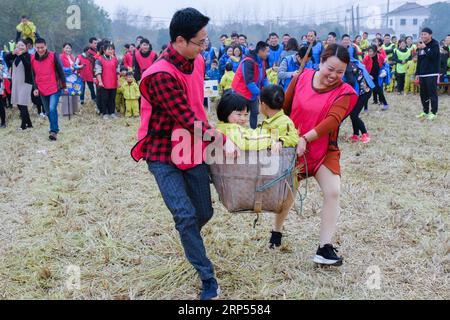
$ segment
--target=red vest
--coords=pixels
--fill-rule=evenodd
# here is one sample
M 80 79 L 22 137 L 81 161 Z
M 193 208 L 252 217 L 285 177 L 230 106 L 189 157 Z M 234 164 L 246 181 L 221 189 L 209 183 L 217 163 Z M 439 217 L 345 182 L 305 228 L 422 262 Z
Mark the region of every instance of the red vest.
M 207 116 L 203 105 L 204 99 L 204 83 L 205 63 L 203 57 L 199 54 L 194 63 L 194 70 L 192 74 L 185 74 L 178 69 L 171 63 L 164 59 L 160 59 L 147 70 L 143 75 L 140 87 L 141 93 L 144 99 L 141 100 L 141 124 L 138 133 L 138 142 L 131 152 L 132 157 L 136 161 L 143 159 L 142 146 L 150 137 L 148 136 L 149 128 L 149 124 L 152 114 L 152 105 L 149 103 L 148 88 L 149 77 L 154 74 L 163 72 L 168 73 L 173 76 L 186 92 L 188 103 L 195 114 L 196 118 L 207 124 Z M 179 169 L 186 170 L 192 168 L 201 163 L 203 159 L 200 161 L 192 161 L 193 164 L 176 164 Z M 177 124 L 173 128 L 172 132 L 183 127 Z M 199 146 L 194 146 L 192 140 L 191 150 L 195 150 Z M 173 142 L 172 148 L 178 143 Z M 206 146 L 202 143 L 202 149 Z M 176 163 L 176 159 L 171 160 Z
M 148 57 L 144 58 L 139 50 L 135 50 L 135 56 L 137 64 L 138 64 L 142 74 L 153 64 L 156 58 L 156 53 L 152 51 L 149 55 Z
M 60 56 L 61 61 L 64 68 L 70 68 L 71 66 L 69 59 L 66 55 L 65 53 L 61 53 Z M 73 64 L 75 64 L 75 60 L 73 56 L 71 54 L 70 58 L 71 57 Z
M 117 89 L 118 87 L 118 82 L 117 69 L 118 63 L 116 58 L 114 57 L 113 56 L 111 60 L 106 59 L 103 55 L 98 58 L 101 62 L 102 66 L 102 72 L 101 76 L 103 84 L 105 89 Z
M 261 89 L 264 83 L 266 76 L 266 68 L 265 66 L 267 62 L 263 61 L 262 77 L 260 77 L 260 72 L 258 63 L 251 58 L 246 56 L 240 63 L 235 75 L 234 79 L 232 83 L 232 87 L 234 91 L 244 97 L 248 100 L 252 99 L 253 95 L 248 88 L 244 77 L 244 73 L 242 69 L 244 62 L 249 60 L 254 63 L 254 80 L 256 85 Z
M 86 82 L 93 82 L 93 68 L 91 60 L 87 58 L 82 55 L 80 55 L 76 58 L 80 61 L 80 66 L 82 65 L 86 66 L 85 67 L 79 70 L 79 74 L 82 79 Z
M 49 96 L 55 94 L 58 90 L 58 86 L 55 68 L 55 53 L 50 51 L 49 51 L 47 57 L 43 60 L 36 60 L 35 55 L 31 55 L 31 62 L 34 74 L 35 74 L 35 82 L 39 90 L 41 96 Z
M 133 56 L 132 52 L 127 52 L 124 57 L 123 63 L 125 67 L 129 68 L 133 68 Z
M 315 70 L 305 69 L 298 79 L 296 84 L 292 108 L 291 117 L 300 135 L 304 135 L 313 129 L 321 122 L 325 119 L 333 104 L 341 97 L 347 95 L 351 96 L 351 101 L 346 114 L 347 117 L 355 106 L 358 98 L 354 89 L 349 85 L 345 83 L 331 91 L 323 93 L 317 93 L 312 86 Z M 323 163 L 327 154 L 330 142 L 329 135 L 323 137 L 312 142 L 308 146 L 308 150 L 305 154 L 308 167 L 308 174 L 315 175 Z M 305 162 L 302 156 L 298 162 L 303 165 L 303 173 L 306 172 Z

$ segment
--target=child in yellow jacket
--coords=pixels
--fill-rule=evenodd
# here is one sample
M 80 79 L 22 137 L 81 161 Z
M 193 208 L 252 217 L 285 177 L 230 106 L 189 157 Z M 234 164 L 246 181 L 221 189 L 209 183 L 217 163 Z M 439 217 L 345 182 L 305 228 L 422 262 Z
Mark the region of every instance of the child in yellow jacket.
M 272 68 L 268 69 L 267 68 L 266 74 L 268 79 L 270 83 L 274 85 L 278 84 L 278 69 L 279 67 L 277 63 L 275 63 Z
M 282 108 L 285 100 L 285 94 L 283 88 L 277 85 L 270 85 L 262 88 L 260 95 L 260 111 L 266 118 L 257 128 L 261 130 L 268 131 L 271 135 L 273 140 L 281 142 L 283 148 L 296 148 L 299 142 L 299 133 L 291 119 L 285 114 Z M 282 234 L 284 222 L 293 206 L 295 201 L 295 199 L 292 193 L 289 195 L 293 197 L 288 197 L 283 204 L 283 210 L 275 216 L 274 227 L 271 233 L 270 248 L 278 247 L 281 246 Z M 296 190 L 298 186 L 297 182 L 294 179 L 294 190 Z
M 139 99 L 141 95 L 140 92 L 139 87 L 135 80 L 132 72 L 128 72 L 126 78 L 126 82 L 120 87 L 120 91 L 123 96 L 125 103 L 125 117 L 139 117 Z
M 119 88 L 116 93 L 116 110 L 118 113 L 125 114 L 125 100 L 124 100 L 122 91 L 120 89 L 123 85 L 127 83 L 127 68 L 125 67 L 121 67 L 120 71 L 119 84 Z
M 414 82 L 415 81 L 415 77 L 417 65 L 418 56 L 414 55 L 413 59 L 407 62 L 406 67 L 405 83 L 404 90 L 404 95 L 407 95 L 411 91 L 414 95 L 416 92 L 416 86 Z
M 232 89 L 232 83 L 234 79 L 235 75 L 234 71 L 233 73 L 233 68 L 231 63 L 227 63 L 225 68 L 225 72 L 220 82 L 220 93 L 223 94 Z

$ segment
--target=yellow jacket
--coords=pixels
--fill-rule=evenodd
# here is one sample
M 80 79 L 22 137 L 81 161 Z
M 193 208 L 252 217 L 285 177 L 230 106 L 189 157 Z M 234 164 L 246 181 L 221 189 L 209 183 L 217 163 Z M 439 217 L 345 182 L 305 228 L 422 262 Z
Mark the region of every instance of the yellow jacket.
M 252 129 L 246 128 L 238 124 L 230 123 L 218 122 L 215 126 L 217 130 L 223 134 L 229 139 L 240 149 L 244 151 L 258 151 L 268 149 L 272 147 L 272 139 L 271 135 L 267 131 L 259 129 L 254 130 Z
M 363 50 L 367 50 L 369 48 L 370 44 L 368 40 L 369 39 L 362 39 L 360 43 L 360 48 Z
M 135 82 L 133 82 L 130 86 L 126 81 L 119 89 L 119 91 L 123 96 L 125 100 L 138 100 L 140 97 L 141 96 L 138 84 Z
M 222 89 L 223 90 L 228 90 L 232 88 L 231 86 L 234 79 L 235 73 L 232 71 L 225 71 L 225 73 L 222 78 L 220 82 L 220 86 Z
M 277 85 L 278 81 L 278 73 L 272 68 L 268 69 L 266 70 L 267 77 L 270 83 L 274 85 Z
M 35 40 L 36 27 L 33 22 L 29 21 L 26 24 L 21 22 L 21 23 L 16 27 L 17 31 L 21 33 L 21 38 L 23 39 L 30 38 L 35 42 L 36 38 Z
M 415 62 L 412 60 L 411 60 L 406 63 L 406 74 L 407 76 L 411 76 L 415 75 L 417 66 L 417 62 Z
M 270 118 L 267 118 L 257 127 L 261 129 L 265 132 L 269 132 L 272 137 L 272 140 L 278 141 L 282 141 L 283 147 L 287 148 L 292 147 L 296 147 L 299 142 L 299 135 L 297 130 L 294 124 L 290 118 L 286 116 L 283 110 L 282 110 Z

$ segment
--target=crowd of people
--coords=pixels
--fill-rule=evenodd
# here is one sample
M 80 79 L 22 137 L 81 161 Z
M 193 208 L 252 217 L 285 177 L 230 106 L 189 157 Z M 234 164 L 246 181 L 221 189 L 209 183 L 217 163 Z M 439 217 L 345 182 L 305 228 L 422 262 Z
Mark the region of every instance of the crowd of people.
M 135 160 L 145 160 L 159 187 L 162 197 L 173 216 L 187 258 L 197 271 L 203 283 L 201 299 L 213 299 L 219 296 L 219 287 L 200 232 L 213 215 L 208 168 L 202 157 L 199 163 L 177 163 L 171 151 L 177 146 L 171 138 L 174 131 L 181 128 L 194 134 L 195 122 L 200 120 L 202 133 L 213 137 L 210 142 L 203 142 L 204 146 L 221 139 L 225 153 L 233 158 L 243 151 L 269 149 L 277 154 L 282 148 L 296 148 L 300 166 L 299 179 L 315 178 L 323 193 L 319 245 L 313 261 L 323 265 L 341 266 L 343 262 L 332 242 L 338 222 L 341 177 L 340 154 L 338 143 L 339 129 L 345 118 L 350 117 L 353 128 L 352 141 L 370 142 L 369 132 L 359 113 L 368 109 L 369 97 L 385 111 L 390 109 L 384 92 L 396 89 L 399 94 L 415 93 L 418 87 L 424 111 L 417 117 L 435 120 L 438 110 L 437 83 L 448 81 L 450 34 L 441 46 L 432 36 L 432 30 L 423 27 L 420 39 L 414 44 L 411 36 L 397 40 L 387 34 L 369 41 L 367 32 L 352 39 L 345 33 L 338 42 L 336 33 L 330 32 L 325 41 L 320 41 L 315 31 L 310 31 L 299 40 L 285 33 L 281 38 L 272 32 L 266 40 L 248 45 L 246 36 L 233 31 L 230 38 L 225 33 L 220 37 L 221 45 L 215 50 L 208 37 L 206 28 L 210 19 L 191 7 L 175 13 L 170 26 L 170 42 L 157 54 L 148 39 L 138 35 L 135 44 L 125 44 L 123 57 L 117 56 L 115 45 L 110 41 L 92 37 L 81 55 L 74 57 L 71 43 L 63 43 L 60 54 L 49 50 L 45 40 L 37 34 L 35 26 L 26 17 L 22 18 L 16 43 L 7 45 L 0 55 L 1 126 L 5 127 L 5 105 L 15 105 L 20 109 L 21 131 L 33 128 L 28 108 L 35 103 L 41 116 L 48 116 L 50 127 L 49 140 L 58 140 L 58 104 L 62 95 L 61 114 L 66 115 L 76 114 L 86 101 L 87 86 L 98 113 L 104 120 L 115 119 L 120 112 L 126 117 L 140 116 L 139 140 L 131 153 Z M 209 124 L 204 105 L 204 79 L 217 80 L 221 87 L 222 97 L 217 108 L 218 123 L 214 126 Z M 269 240 L 270 248 L 281 247 L 284 222 L 295 201 L 288 197 L 276 216 Z M 76 80 L 81 79 L 80 92 L 76 92 Z M 258 113 L 263 113 L 264 121 L 259 123 Z

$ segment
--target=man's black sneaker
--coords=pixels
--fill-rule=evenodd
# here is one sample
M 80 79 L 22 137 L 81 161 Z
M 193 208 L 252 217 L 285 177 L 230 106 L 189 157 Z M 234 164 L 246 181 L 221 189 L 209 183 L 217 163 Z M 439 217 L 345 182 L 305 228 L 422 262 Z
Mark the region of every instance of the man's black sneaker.
M 270 244 L 269 248 L 272 249 L 273 249 L 276 247 L 280 247 L 281 245 L 282 240 L 282 236 L 283 236 L 281 232 L 271 231 L 271 237 L 269 242 Z
M 56 141 L 57 139 L 57 133 L 53 132 L 50 132 L 49 139 L 52 141 Z
M 319 248 L 313 260 L 316 263 L 320 265 L 335 266 L 341 266 L 343 263 L 343 258 L 339 256 L 335 253 L 339 251 L 330 244 L 326 244 L 323 248 Z

